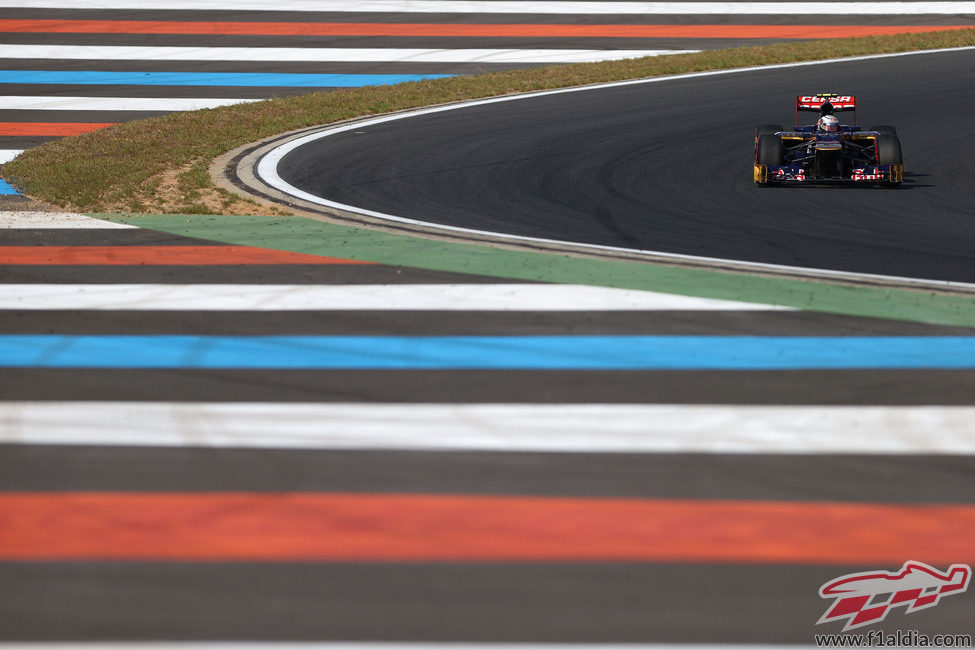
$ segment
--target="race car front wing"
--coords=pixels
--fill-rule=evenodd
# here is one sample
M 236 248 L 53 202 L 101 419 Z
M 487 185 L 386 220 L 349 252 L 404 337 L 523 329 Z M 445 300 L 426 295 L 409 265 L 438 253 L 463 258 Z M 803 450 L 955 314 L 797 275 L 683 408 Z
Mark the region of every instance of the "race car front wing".
M 849 176 L 822 178 L 817 178 L 807 174 L 803 166 L 799 164 L 783 166 L 754 164 L 754 182 L 762 184 L 773 182 L 873 182 L 901 183 L 903 179 L 903 165 L 899 164 L 866 166 L 850 170 Z

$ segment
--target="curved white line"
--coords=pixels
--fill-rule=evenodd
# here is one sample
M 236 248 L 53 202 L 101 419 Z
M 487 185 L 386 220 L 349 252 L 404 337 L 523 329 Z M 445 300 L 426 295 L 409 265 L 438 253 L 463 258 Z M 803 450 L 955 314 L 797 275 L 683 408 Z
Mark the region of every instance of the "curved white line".
M 747 72 L 937 53 L 975 50 L 975 46 L 852 57 L 701 72 L 558 89 L 477 100 L 455 104 L 425 108 L 355 122 L 316 132 L 290 141 L 266 153 L 257 164 L 256 175 L 266 184 L 288 195 L 319 205 L 384 220 L 446 231 L 499 238 L 514 241 L 571 246 L 602 251 L 646 255 L 677 261 L 744 265 L 757 270 L 810 273 L 836 278 L 893 281 L 956 288 L 975 288 L 975 284 L 839 271 L 716 258 L 540 238 L 466 228 L 417 220 L 375 211 L 326 199 L 297 188 L 281 178 L 277 171 L 279 163 L 287 154 L 304 145 L 336 134 L 402 119 L 471 107 L 565 93 L 579 92 L 625 86 Z

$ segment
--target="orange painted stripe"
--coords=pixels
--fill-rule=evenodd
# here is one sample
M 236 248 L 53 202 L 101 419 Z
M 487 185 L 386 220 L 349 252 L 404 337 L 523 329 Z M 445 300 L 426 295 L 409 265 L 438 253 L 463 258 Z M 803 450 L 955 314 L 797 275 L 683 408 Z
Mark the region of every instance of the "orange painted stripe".
M 926 26 L 792 25 L 626 25 L 502 24 L 498 25 L 470 24 L 242 22 L 139 21 L 78 20 L 36 20 L 0 19 L 0 32 L 67 33 L 205 34 L 210 35 L 298 35 L 321 36 L 534 37 L 705 38 L 828 38 L 969 29 L 971 25 Z
M 73 136 L 105 128 L 114 125 L 114 123 L 54 123 L 42 122 L 38 123 L 22 122 L 0 122 L 0 136 Z
M 243 246 L 217 246 L 0 246 L 0 265 L 212 265 L 257 264 L 374 264 L 369 262 Z
M 871 504 L 393 494 L 284 493 L 7 493 L 0 495 L 0 560 L 95 560 L 104 559 L 254 561 L 616 561 L 901 564 L 906 558 L 940 564 L 975 561 L 975 505 L 885 505 Z

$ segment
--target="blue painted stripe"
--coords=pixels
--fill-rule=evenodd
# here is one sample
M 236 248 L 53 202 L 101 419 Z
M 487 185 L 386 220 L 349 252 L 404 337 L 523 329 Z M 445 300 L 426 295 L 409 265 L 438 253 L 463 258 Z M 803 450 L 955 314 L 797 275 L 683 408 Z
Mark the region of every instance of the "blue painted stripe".
M 467 336 L 445 337 L 272 336 L 236 337 L 208 336 L 106 336 L 0 335 L 0 367 L 157 368 L 410 369 L 708 369 L 754 370 L 765 369 L 943 368 L 975 368 L 975 337 L 771 337 L 671 336 Z
M 0 195 L 19 195 L 19 192 L 2 179 L 0 179 Z
M 232 73 L 186 72 L 121 72 L 99 71 L 51 71 L 8 70 L 0 72 L 0 83 L 35 84 L 131 85 L 205 86 L 292 87 L 355 87 L 377 85 L 388 85 L 426 79 L 447 77 L 452 75 L 366 74 Z

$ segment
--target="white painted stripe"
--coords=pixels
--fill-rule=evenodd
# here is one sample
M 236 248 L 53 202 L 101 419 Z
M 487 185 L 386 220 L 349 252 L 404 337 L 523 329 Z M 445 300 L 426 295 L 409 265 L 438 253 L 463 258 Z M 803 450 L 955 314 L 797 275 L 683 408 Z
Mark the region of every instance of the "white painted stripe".
M 126 98 L 104 97 L 65 97 L 43 96 L 0 96 L 0 110 L 75 110 L 79 111 L 106 110 L 133 111 L 187 111 L 261 101 L 258 99 L 246 99 L 236 98 L 224 99 L 202 98 Z
M 975 1 L 829 2 L 663 2 L 495 0 L 291 0 L 284 2 L 277 0 L 167 0 L 165 9 L 179 10 L 276 11 L 329 12 L 430 13 L 541 14 L 614 14 L 640 15 L 655 14 L 773 14 L 846 15 L 975 14 Z M 85 0 L 85 9 L 160 9 L 157 0 Z M 0 8 L 73 8 L 75 4 L 66 0 L 0 0 Z
M 371 285 L 252 285 L 83 284 L 0 284 L 0 309 L 45 310 L 58 309 L 105 310 L 202 310 L 215 311 L 234 310 L 257 311 L 332 310 L 561 311 L 708 310 L 752 310 L 785 309 L 758 304 L 643 291 L 580 285 L 540 284 L 419 284 Z
M 661 259 L 719 265 L 758 272 L 787 272 L 828 279 L 887 281 L 921 287 L 975 289 L 975 284 L 847 272 L 697 256 L 641 249 L 634 249 L 525 236 L 453 226 L 392 215 L 330 200 L 300 189 L 290 184 L 279 175 L 277 169 L 279 162 L 290 152 L 311 142 L 350 130 L 357 130 L 383 123 L 424 115 L 502 102 L 515 101 L 565 93 L 584 92 L 634 85 L 678 81 L 712 76 L 890 58 L 953 52 L 974 51 L 975 46 L 872 55 L 701 72 L 606 83 L 511 95 L 425 108 L 362 120 L 336 127 L 330 127 L 290 140 L 266 153 L 257 164 L 256 175 L 262 182 L 287 195 L 315 204 L 389 221 L 421 226 L 427 229 L 483 235 L 504 240 L 553 244 L 576 250 L 621 252 L 646 256 L 655 260 Z
M 455 49 L 381 48 L 297 48 L 185 47 L 97 46 L 0 44 L 0 58 L 29 59 L 67 59 L 140 60 L 165 61 L 238 61 L 367 62 L 456 63 L 572 63 L 594 62 L 691 52 L 698 50 L 571 50 L 545 49 Z
M 755 406 L 632 404 L 399 404 L 296 403 L 0 402 L 0 443 L 335 449 L 408 449 L 636 453 L 700 453 L 975 454 L 975 406 Z
M 17 211 L 0 211 L 0 229 L 30 229 L 34 228 L 53 229 L 73 228 L 82 229 L 108 229 L 135 228 L 136 226 L 111 222 L 98 219 L 75 213 L 64 213 L 56 212 L 52 213 Z
M 0 164 L 8 162 L 24 151 L 23 150 L 15 149 L 0 149 Z

